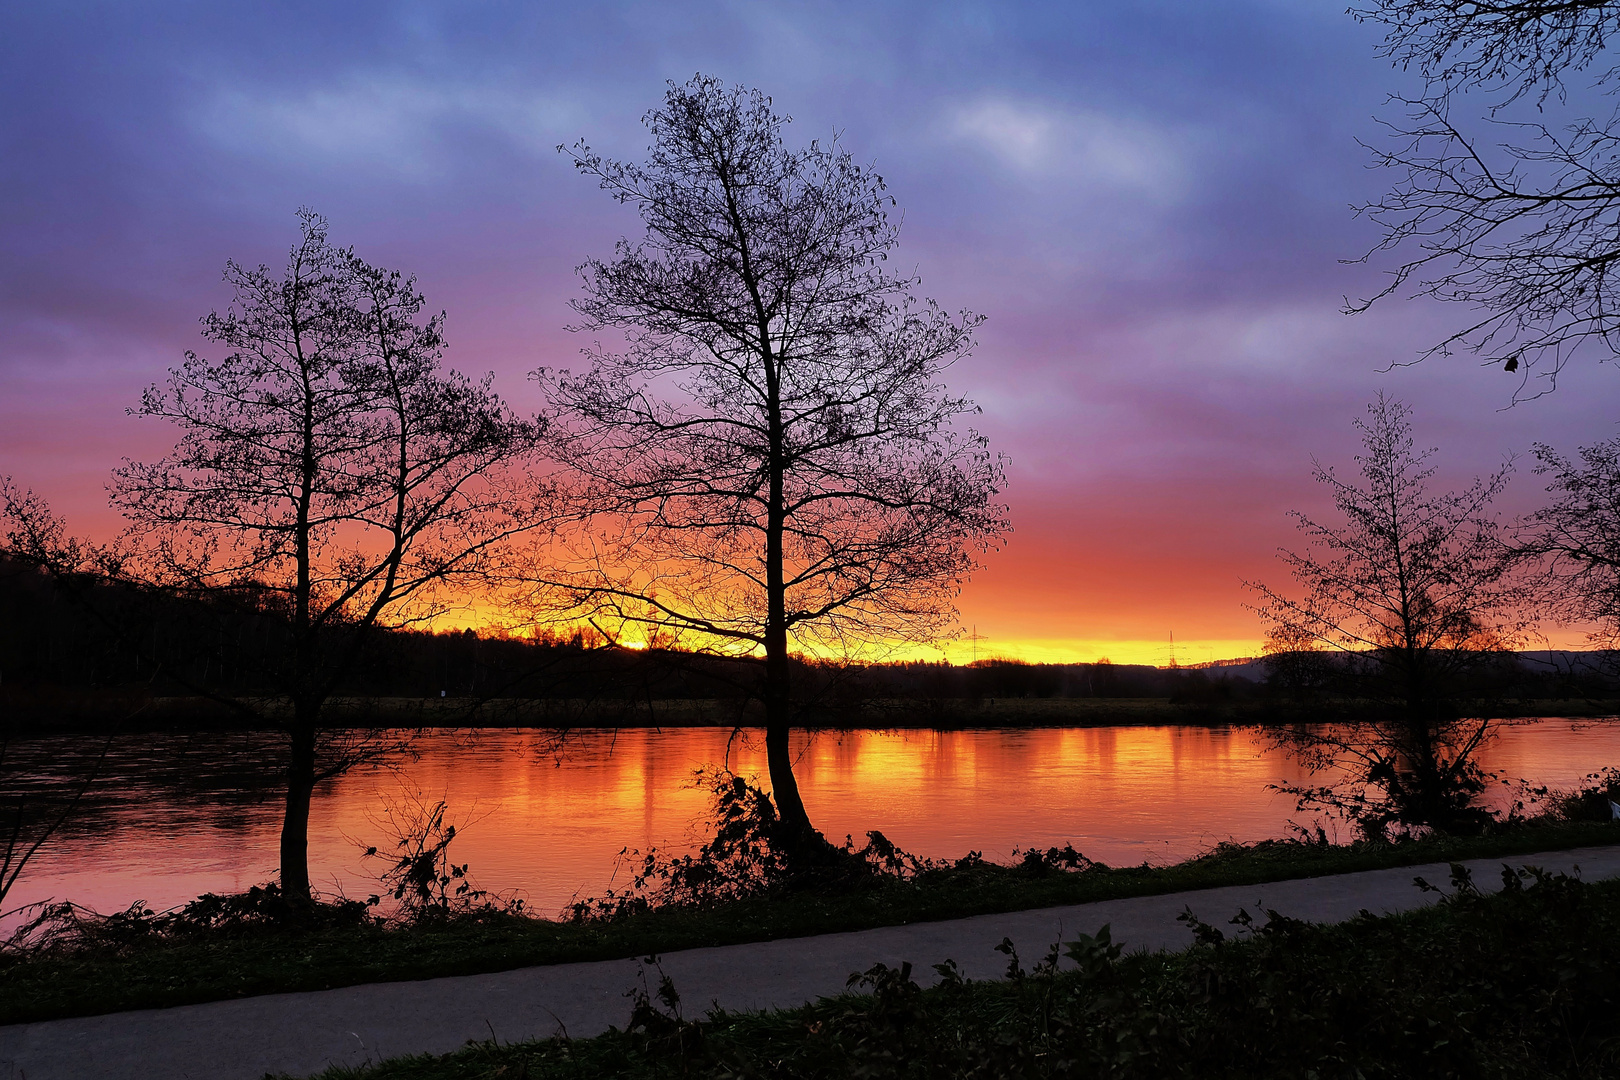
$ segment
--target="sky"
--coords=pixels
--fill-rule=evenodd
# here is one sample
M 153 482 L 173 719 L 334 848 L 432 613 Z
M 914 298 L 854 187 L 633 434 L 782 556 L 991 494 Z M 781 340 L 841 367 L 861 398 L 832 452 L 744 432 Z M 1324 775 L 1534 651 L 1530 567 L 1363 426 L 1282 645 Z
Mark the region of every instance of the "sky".
M 1262 630 L 1244 580 L 1284 581 L 1276 549 L 1298 543 L 1288 510 L 1326 515 L 1312 460 L 1353 469 L 1354 419 L 1381 390 L 1412 404 L 1419 444 L 1439 446 L 1440 481 L 1457 486 L 1517 455 L 1519 473 L 1499 506 L 1507 518 L 1536 506 L 1540 488 L 1525 456 L 1536 440 L 1565 449 L 1613 435 L 1620 370 L 1585 358 L 1567 369 L 1555 394 L 1511 406 L 1517 380 L 1468 357 L 1408 363 L 1464 320 L 1465 310 L 1396 298 L 1352 319 L 1340 307 L 1379 288 L 1388 262 L 1356 263 L 1378 236 L 1351 208 L 1378 196 L 1392 178 L 1368 166 L 1387 95 L 1414 87 L 1374 54 L 1379 32 L 1345 16 L 1343 0 L 1207 3 L 659 3 L 14 4 L 0 43 L 0 472 L 47 496 L 78 533 L 106 536 L 118 528 L 104 485 L 119 460 L 161 455 L 173 432 L 126 414 L 144 388 L 201 343 L 197 319 L 229 303 L 224 262 L 279 264 L 297 236 L 296 208 L 312 206 L 367 260 L 416 274 L 431 306 L 447 310 L 451 366 L 496 375 L 496 387 L 521 409 L 539 408 L 529 370 L 583 365 L 568 325 L 577 265 L 637 231 L 637 218 L 578 176 L 555 146 L 582 138 L 610 157 L 636 159 L 648 143 L 639 117 L 697 71 L 764 90 L 792 120 L 789 141 L 833 136 L 878 169 L 905 215 L 897 263 L 920 274 L 925 295 L 987 316 L 974 353 L 951 370 L 950 384 L 984 407 L 978 424 L 1009 461 L 1012 532 L 960 597 L 964 636 L 946 656 L 1161 663 L 1185 663 L 1258 653 Z

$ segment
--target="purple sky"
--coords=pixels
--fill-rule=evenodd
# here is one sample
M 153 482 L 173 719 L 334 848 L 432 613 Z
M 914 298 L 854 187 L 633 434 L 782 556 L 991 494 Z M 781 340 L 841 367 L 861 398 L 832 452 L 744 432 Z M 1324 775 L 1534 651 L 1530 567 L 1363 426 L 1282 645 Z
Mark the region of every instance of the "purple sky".
M 874 160 L 906 214 L 900 262 L 917 266 L 929 296 L 988 314 L 976 353 L 953 379 L 984 406 L 983 428 L 1011 459 L 1014 534 L 962 599 L 963 621 L 989 639 L 979 647 L 1041 658 L 1165 660 L 1172 631 L 1183 661 L 1253 651 L 1260 632 L 1239 580 L 1282 576 L 1270 553 L 1294 537 L 1287 508 L 1321 509 L 1309 459 L 1350 464 L 1353 416 L 1382 388 L 1414 404 L 1420 443 L 1440 445 L 1443 478 L 1457 483 L 1542 439 L 1567 450 L 1613 433 L 1618 372 L 1588 359 L 1568 369 L 1556 394 L 1508 409 L 1515 380 L 1463 358 L 1388 371 L 1457 325 L 1467 312 L 1398 300 L 1355 320 L 1337 313 L 1343 297 L 1377 288 L 1378 267 L 1349 265 L 1376 237 L 1348 208 L 1380 194 L 1390 177 L 1365 168 L 1384 96 L 1412 85 L 1373 54 L 1378 31 L 1353 23 L 1338 3 L 930 4 L 530 4 L 24 5 L 8 13 L 0 69 L 0 471 L 42 491 L 86 533 L 113 529 L 102 486 L 120 457 L 161 453 L 170 433 L 123 413 L 197 338 L 197 318 L 229 300 L 219 277 L 225 260 L 279 263 L 296 235 L 295 207 L 312 205 L 368 260 L 417 273 L 432 305 L 447 308 L 453 365 L 497 374 L 497 386 L 522 407 L 536 405 L 525 371 L 576 362 L 566 302 L 577 288 L 572 267 L 636 228 L 635 218 L 574 173 L 552 147 L 582 137 L 609 156 L 636 157 L 647 142 L 639 118 L 673 81 L 703 71 L 770 92 L 798 140 L 838 133 L 859 158 Z M 1535 504 L 1539 486 L 1525 468 L 1502 506 L 1510 514 Z

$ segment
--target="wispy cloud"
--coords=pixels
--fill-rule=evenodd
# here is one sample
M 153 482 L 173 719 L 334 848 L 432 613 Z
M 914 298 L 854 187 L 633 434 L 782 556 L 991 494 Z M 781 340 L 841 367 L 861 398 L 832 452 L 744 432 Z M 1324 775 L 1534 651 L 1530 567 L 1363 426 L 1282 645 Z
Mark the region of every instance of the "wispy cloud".
M 539 92 L 503 84 L 457 83 L 415 80 L 394 75 L 354 76 L 333 85 L 292 90 L 221 87 L 201 102 L 192 119 L 204 136 L 235 152 L 256 156 L 289 156 L 306 164 L 340 166 L 363 165 L 406 178 L 428 180 L 443 174 L 453 166 L 454 157 L 446 147 L 446 136 L 469 132 L 502 138 L 524 153 L 543 153 L 580 126 L 583 113 L 567 95 Z
M 1136 119 L 1090 110 L 1078 110 L 1002 97 L 987 97 L 957 107 L 950 112 L 945 129 L 953 139 L 975 145 L 1005 168 L 1032 178 L 1061 178 L 1070 184 L 1105 189 L 1167 201 L 1177 201 L 1185 191 L 1190 168 L 1185 149 L 1175 148 L 1186 140 L 1164 127 Z

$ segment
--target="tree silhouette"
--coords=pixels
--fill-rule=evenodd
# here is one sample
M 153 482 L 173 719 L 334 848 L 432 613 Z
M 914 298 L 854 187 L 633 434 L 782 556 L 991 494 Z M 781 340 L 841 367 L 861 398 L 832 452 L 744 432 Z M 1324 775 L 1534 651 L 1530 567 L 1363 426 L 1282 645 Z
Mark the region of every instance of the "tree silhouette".
M 579 171 L 640 213 L 646 231 L 640 242 L 620 241 L 613 259 L 582 265 L 581 329 L 621 333 L 623 350 L 590 347 L 588 373 L 537 372 L 554 406 L 553 452 L 574 474 L 596 518 L 573 542 L 563 571 L 539 579 L 542 602 L 623 630 L 736 655 L 763 656 L 761 683 L 771 784 L 784 830 L 795 847 L 815 838 L 793 775 L 788 743 L 793 720 L 790 649 L 849 653 L 872 643 L 934 638 L 952 624 L 954 596 L 984 550 L 1007 528 L 998 495 L 1004 466 L 978 434 L 955 425 L 977 408 L 941 385 L 943 369 L 969 350 L 977 316 L 953 317 L 913 296 L 917 280 L 884 269 L 898 235 L 882 180 L 833 142 L 792 149 L 782 141 L 786 122 L 764 95 L 700 76 L 670 91 L 644 119 L 653 139 L 645 165 L 607 161 L 581 142 L 568 152 Z
M 1547 111 L 1567 110 L 1566 76 L 1598 66 L 1591 83 L 1612 90 L 1616 68 L 1600 66 L 1609 37 L 1620 25 L 1620 5 L 1589 0 L 1377 0 L 1351 14 L 1389 26 L 1381 51 L 1399 67 L 1415 69 L 1426 80 L 1423 96 L 1393 99 L 1404 115 L 1387 124 L 1392 143 L 1370 148 L 1378 165 L 1394 170 L 1398 178 L 1386 195 L 1358 209 L 1383 232 L 1376 251 L 1399 251 L 1403 256 L 1386 287 L 1371 297 L 1347 303 L 1347 312 L 1359 313 L 1384 297 L 1402 293 L 1469 305 L 1479 316 L 1425 352 L 1424 356 L 1471 350 L 1521 378 L 1515 396 L 1525 393 L 1535 372 L 1544 380 L 1537 394 L 1555 388 L 1558 373 L 1577 351 L 1592 345 L 1606 361 L 1620 348 L 1620 311 L 1611 274 L 1620 258 L 1620 112 L 1604 118 L 1573 116 L 1559 126 L 1545 122 Z M 1470 132 L 1452 116 L 1469 99 L 1484 104 L 1489 135 Z
M 1620 9 L 1610 0 L 1375 0 L 1372 4 L 1349 9 L 1356 20 L 1382 23 L 1389 28 L 1378 52 L 1403 69 L 1417 69 L 1436 98 L 1475 88 L 1493 91 L 1511 100 L 1529 94 L 1543 100 L 1562 89 L 1566 73 L 1584 71 L 1596 61 L 1620 23 Z M 1612 70 L 1600 74 L 1600 81 L 1606 81 Z
M 1245 583 L 1261 597 L 1257 612 L 1269 625 L 1268 639 L 1288 679 L 1318 681 L 1373 706 L 1376 718 L 1363 724 L 1290 730 L 1283 737 L 1313 769 L 1347 771 L 1347 784 L 1290 790 L 1310 802 L 1347 812 L 1369 834 L 1382 836 L 1391 826 L 1461 828 L 1478 824 L 1482 813 L 1470 805 L 1484 783 L 1474 754 L 1490 734 L 1490 720 L 1465 716 L 1463 706 L 1486 672 L 1520 644 L 1527 622 L 1522 614 L 1528 593 L 1513 572 L 1514 558 L 1488 508 L 1508 480 L 1509 466 L 1459 492 L 1432 493 L 1432 450 L 1414 450 L 1409 407 L 1380 395 L 1357 426 L 1366 451 L 1357 457 L 1363 483 L 1355 485 L 1318 463 L 1314 477 L 1329 488 L 1343 524 L 1322 524 L 1299 512 L 1293 515 L 1312 545 L 1303 552 L 1281 552 L 1297 588 L 1285 593 L 1262 583 Z
M 1547 596 L 1554 612 L 1569 622 L 1595 624 L 1589 639 L 1607 653 L 1611 663 L 1620 643 L 1620 439 L 1612 439 L 1580 448 L 1577 459 L 1569 459 L 1543 443 L 1532 450 L 1539 462 L 1536 473 L 1550 478 L 1547 490 L 1553 497 L 1548 505 L 1530 515 L 1523 524 L 1519 541 L 1521 554 L 1542 562 Z
M 289 897 L 309 896 L 307 830 L 314 784 L 348 769 L 377 747 L 370 736 L 324 729 L 321 714 L 334 689 L 360 659 L 372 627 L 424 621 L 441 611 L 446 587 L 485 570 L 498 545 L 536 523 L 542 502 L 514 466 L 537 441 L 537 425 L 517 418 L 484 381 L 441 372 L 443 314 L 422 319 L 424 301 L 414 282 L 329 243 L 326 221 L 307 209 L 299 213 L 302 234 L 283 275 L 228 263 L 234 306 L 203 319 L 203 336 L 223 349 L 217 360 L 190 353 L 165 383 L 148 388 L 134 413 L 167 421 L 180 430 L 174 451 L 154 463 L 127 462 L 115 474 L 111 499 L 131 521 L 117 573 L 153 587 L 261 613 L 279 634 L 255 659 L 287 707 L 273 714 L 289 735 L 286 808 L 280 846 L 282 887 Z

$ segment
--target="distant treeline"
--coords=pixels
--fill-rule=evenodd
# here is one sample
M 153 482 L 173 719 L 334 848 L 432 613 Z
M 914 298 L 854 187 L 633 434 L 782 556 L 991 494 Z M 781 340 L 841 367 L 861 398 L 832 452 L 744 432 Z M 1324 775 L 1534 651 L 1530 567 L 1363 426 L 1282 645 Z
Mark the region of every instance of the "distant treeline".
M 189 695 L 202 689 L 228 696 L 266 693 L 274 683 L 265 674 L 282 644 L 282 621 L 267 607 L 144 593 L 90 579 L 61 583 L 29 567 L 0 561 L 0 687 L 48 687 L 103 690 L 146 689 L 158 696 Z M 516 637 L 471 631 L 377 630 L 364 641 L 362 661 L 339 693 L 388 697 L 653 698 L 663 699 L 747 697 L 752 691 L 751 662 L 671 650 L 615 648 L 589 627 Z M 808 698 L 1168 697 L 1183 689 L 1248 682 L 1200 672 L 1164 670 L 1144 665 L 1080 664 L 1052 665 L 986 659 L 968 667 L 920 661 L 852 666 L 800 661 L 794 680 Z
M 59 582 L 21 565 L 0 563 L 0 704 L 47 700 L 54 695 L 88 692 L 146 697 L 240 697 L 272 693 L 269 672 L 284 642 L 283 623 L 272 608 L 140 592 L 94 580 Z M 753 662 L 671 650 L 615 648 L 589 628 L 516 637 L 462 631 L 374 630 L 360 642 L 361 660 L 337 693 L 359 697 L 416 698 L 555 699 L 613 701 L 750 698 L 757 685 Z M 1030 698 L 1158 698 L 1189 705 L 1311 699 L 1316 690 L 1288 664 L 1264 662 L 1182 669 L 1122 664 L 1036 664 L 990 658 L 966 666 L 921 661 L 855 665 L 800 661 L 794 679 L 801 700 L 834 712 L 876 700 L 973 702 Z M 1616 685 L 1592 665 L 1508 656 L 1491 676 L 1490 696 L 1528 699 L 1612 697 Z

